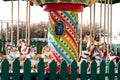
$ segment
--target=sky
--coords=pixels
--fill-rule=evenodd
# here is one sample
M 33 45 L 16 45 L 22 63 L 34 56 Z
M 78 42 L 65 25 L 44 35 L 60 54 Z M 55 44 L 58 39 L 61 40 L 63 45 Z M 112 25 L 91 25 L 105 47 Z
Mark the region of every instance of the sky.
M 31 23 L 38 23 L 42 21 L 43 22 L 48 22 L 48 12 L 44 11 L 43 8 L 39 7 L 41 6 L 37 6 L 33 5 L 35 6 L 31 6 L 31 17 L 30 19 Z M 113 21 L 112 24 L 113 29 L 113 33 L 120 32 L 120 21 L 119 23 L 120 19 L 120 10 L 118 10 L 120 7 L 120 2 L 119 4 L 115 4 L 113 5 L 112 20 Z M 1 0 L 0 1 L 0 20 L 11 20 L 11 2 L 5 2 Z M 22 21 L 26 21 L 26 3 L 25 1 L 21 1 L 20 4 L 20 20 Z M 89 23 L 90 19 L 90 8 L 88 7 L 86 7 L 83 12 L 83 24 Z M 96 23 L 98 23 L 99 25 L 100 21 L 100 4 L 98 3 L 96 3 Z M 14 3 L 14 14 L 13 12 L 14 18 L 12 19 L 17 20 L 18 16 L 17 17 L 18 12 L 17 7 L 18 3 L 16 0 Z M 104 21 L 103 19 L 105 18 L 103 17 L 104 15 L 103 16 L 104 12 L 104 4 L 103 7 L 103 11 L 101 12 L 103 12 L 102 16 L 103 14 L 102 19 L 102 27 L 104 24 L 103 25 Z M 79 14 L 79 23 L 80 21 L 80 12 Z M 106 25 L 107 27 L 107 22 Z

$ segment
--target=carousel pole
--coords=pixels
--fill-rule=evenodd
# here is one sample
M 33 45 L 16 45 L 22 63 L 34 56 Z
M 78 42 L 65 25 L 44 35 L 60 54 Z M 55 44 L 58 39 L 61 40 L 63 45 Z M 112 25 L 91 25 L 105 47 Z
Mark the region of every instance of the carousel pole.
M 92 0 L 90 0 L 90 36 L 92 36 Z
M 28 20 L 28 45 L 30 45 L 30 13 L 31 9 L 30 0 L 29 2 L 29 11 L 28 15 L 29 13 Z
M 96 11 L 96 4 L 94 3 L 93 11 L 94 9 L 93 18 L 93 36 L 95 40 L 96 30 L 96 26 L 95 21 L 96 13 L 95 15 Z
M 25 40 L 26 44 L 28 41 L 28 0 L 26 0 L 26 28 L 25 32 L 26 30 L 25 34 L 25 38 L 26 42 Z
M 7 21 L 6 26 L 6 42 L 8 39 L 8 29 L 9 23 Z
M 13 2 L 15 1 L 12 0 L 11 3 L 11 7 L 12 5 L 11 10 L 11 44 L 13 44 Z
M 104 40 L 103 40 L 105 44 L 106 38 L 105 40 L 106 34 L 106 0 L 105 0 L 104 7 Z
M 112 0 L 109 1 L 111 1 L 110 4 L 110 49 L 112 49 Z
M 18 0 L 18 18 L 17 31 L 17 43 L 19 39 L 19 23 L 20 23 L 19 19 L 19 15 L 20 11 L 19 13 L 20 9 L 20 0 Z
M 99 40 L 101 44 L 101 39 L 102 27 L 102 2 L 101 0 L 100 9 L 100 27 L 99 32 L 100 30 L 99 36 Z
M 83 19 L 83 12 L 81 12 L 81 19 L 80 32 L 80 53 L 82 53 L 82 31 Z M 80 54 L 79 53 L 79 55 L 80 55 Z
M 1 40 L 3 40 L 3 22 L 1 20 Z
M 107 5 L 108 3 L 107 8 L 108 11 L 107 12 L 108 15 L 107 16 L 107 61 L 109 58 L 108 59 L 109 47 L 109 0 L 108 1 Z
M 109 0 L 107 0 L 108 4 L 107 2 L 107 52 L 106 63 L 107 61 L 106 66 L 110 65 L 109 64 Z M 109 73 L 109 70 L 107 66 L 106 71 L 106 73 Z

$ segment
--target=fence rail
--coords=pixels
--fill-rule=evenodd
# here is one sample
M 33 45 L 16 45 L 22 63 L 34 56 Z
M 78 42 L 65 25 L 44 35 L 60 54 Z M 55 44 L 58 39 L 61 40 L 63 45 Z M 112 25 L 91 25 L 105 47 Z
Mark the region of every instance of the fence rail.
M 38 71 L 32 72 L 31 71 L 31 62 L 27 58 L 24 62 L 23 72 L 21 72 L 20 63 L 21 62 L 17 59 L 14 60 L 13 64 L 12 71 L 10 71 L 11 68 L 9 67 L 9 63 L 7 59 L 6 59 L 1 62 L 1 66 L 0 71 L 1 69 L 0 76 L 1 79 L 0 80 L 11 80 L 9 79 L 14 80 L 89 80 L 87 79 L 92 80 L 120 80 L 120 64 L 119 62 L 116 69 L 116 67 L 113 61 L 112 61 L 108 63 L 107 63 L 104 61 L 102 61 L 99 68 L 98 69 L 97 65 L 95 61 L 92 61 L 91 65 L 90 72 L 87 72 L 87 70 L 88 64 L 84 61 L 79 65 L 78 66 L 76 61 L 73 61 L 71 65 L 70 66 L 70 71 L 71 71 L 69 75 L 67 72 L 66 73 L 68 67 L 66 62 L 64 60 L 60 65 L 60 70 L 61 71 L 57 72 L 56 73 L 57 65 L 55 61 L 52 61 L 49 65 L 50 72 L 48 73 L 45 72 L 45 66 L 43 58 L 42 60 L 41 58 L 38 64 L 36 70 Z M 80 67 L 79 71 L 81 72 L 79 73 L 77 73 L 78 69 L 78 67 Z M 108 79 L 105 78 L 107 77 Z

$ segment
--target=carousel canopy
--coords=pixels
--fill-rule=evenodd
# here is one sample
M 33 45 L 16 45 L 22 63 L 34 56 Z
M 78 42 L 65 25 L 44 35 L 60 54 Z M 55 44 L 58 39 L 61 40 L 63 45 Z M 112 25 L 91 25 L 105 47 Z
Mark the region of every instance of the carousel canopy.
M 120 0 L 112 0 L 112 4 L 120 3 Z M 105 3 L 105 0 L 100 0 L 97 2 L 102 3 L 100 2 Z M 106 0 L 106 5 L 108 2 L 108 0 Z M 110 2 L 111 4 L 111 0 L 109 0 Z
M 31 0 L 29 1 L 33 1 L 38 5 L 42 6 L 49 3 L 65 3 L 78 4 L 88 5 L 90 2 L 90 0 Z M 98 0 L 92 0 L 91 3 L 93 3 L 97 1 Z M 12 0 L 2 0 L 5 1 L 12 1 Z M 17 1 L 18 0 L 14 0 L 13 1 Z M 26 0 L 22 0 L 20 1 L 24 1 Z
M 34 2 L 37 6 L 38 5 L 42 6 L 49 3 L 66 3 L 79 4 L 85 4 L 83 5 L 88 6 L 90 4 L 90 0 L 30 0 L 30 1 Z M 92 4 L 96 2 L 100 3 L 102 3 L 100 2 L 105 3 L 105 0 L 92 0 L 91 3 Z M 113 4 L 120 3 L 120 0 L 112 0 L 112 5 Z M 2 0 L 5 1 L 13 1 L 11 0 Z M 108 0 L 106 0 L 106 5 L 108 2 Z M 19 1 L 17 0 L 12 0 L 15 1 Z M 23 1 L 27 1 L 25 0 L 20 0 Z M 110 1 L 111 3 L 111 0 L 109 0 Z M 28 0 L 28 1 L 29 1 L 29 0 Z

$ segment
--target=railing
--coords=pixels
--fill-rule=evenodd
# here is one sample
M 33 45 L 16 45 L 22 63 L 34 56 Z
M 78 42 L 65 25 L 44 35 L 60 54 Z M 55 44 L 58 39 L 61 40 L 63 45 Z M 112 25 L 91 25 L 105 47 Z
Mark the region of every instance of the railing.
M 87 72 L 88 64 L 84 61 L 78 66 L 76 62 L 77 61 L 73 61 L 71 65 L 70 66 L 70 72 L 71 70 L 70 74 L 66 74 L 68 73 L 66 71 L 68 67 L 66 62 L 64 60 L 60 65 L 60 70 L 61 71 L 57 72 L 56 73 L 57 65 L 55 61 L 52 61 L 49 65 L 50 72 L 48 73 L 45 72 L 45 65 L 43 59 L 40 59 L 39 63 L 38 64 L 35 72 L 31 72 L 31 61 L 30 63 L 29 59 L 26 59 L 24 63 L 23 72 L 21 72 L 20 63 L 18 59 L 15 59 L 13 63 L 12 71 L 10 71 L 9 64 L 8 60 L 5 59 L 1 64 L 0 80 L 11 80 L 9 79 L 14 80 L 89 80 L 87 79 L 92 80 L 120 80 L 120 64 L 119 62 L 117 66 L 115 66 L 115 65 L 113 61 L 112 61 L 108 63 L 107 63 L 104 61 L 103 60 L 98 68 L 97 65 L 95 61 L 94 61 L 91 63 L 90 72 Z M 77 73 L 78 69 L 80 72 L 81 73 Z M 80 67 L 80 69 L 77 68 Z

